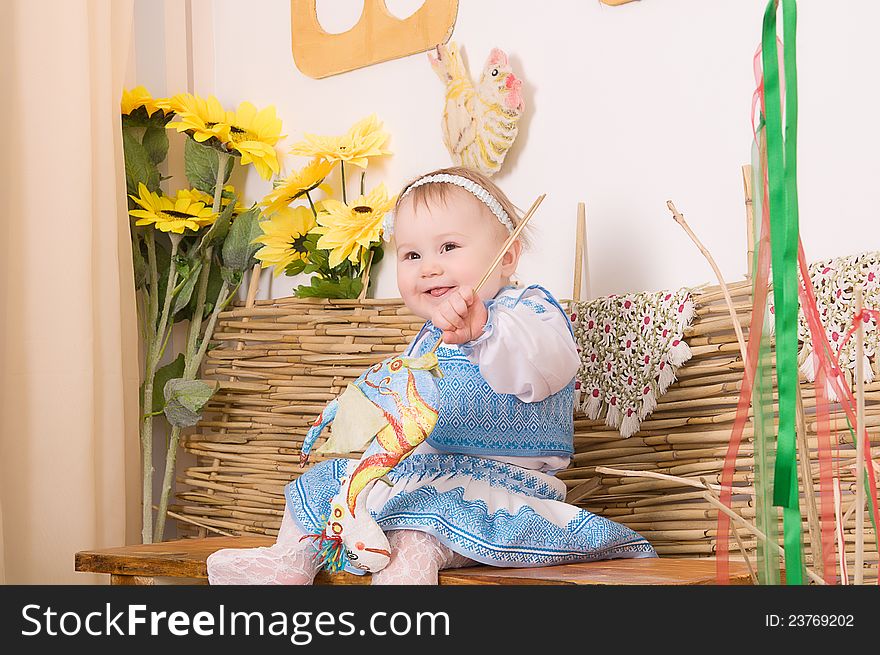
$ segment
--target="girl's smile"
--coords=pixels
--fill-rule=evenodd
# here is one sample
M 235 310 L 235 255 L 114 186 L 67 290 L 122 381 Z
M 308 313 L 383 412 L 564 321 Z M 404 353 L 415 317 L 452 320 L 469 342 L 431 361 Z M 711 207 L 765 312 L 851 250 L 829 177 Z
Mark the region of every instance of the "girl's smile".
M 462 287 L 474 287 L 486 272 L 506 240 L 508 232 L 483 203 L 464 190 L 452 187 L 444 199 L 430 198 L 425 202 L 406 201 L 399 207 L 395 218 L 394 235 L 397 257 L 397 280 L 401 297 L 409 310 L 417 316 L 429 320 L 437 309 L 456 290 Z M 481 299 L 490 299 L 507 283 L 516 266 L 520 249 L 512 247 L 478 293 Z

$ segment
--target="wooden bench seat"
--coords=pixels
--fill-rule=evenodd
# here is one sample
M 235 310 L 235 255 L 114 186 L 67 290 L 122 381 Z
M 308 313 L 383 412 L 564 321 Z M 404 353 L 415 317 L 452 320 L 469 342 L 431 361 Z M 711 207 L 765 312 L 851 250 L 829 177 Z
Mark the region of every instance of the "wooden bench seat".
M 715 561 L 706 559 L 656 558 L 652 559 L 624 559 L 533 568 L 504 568 L 481 566 L 440 571 L 439 579 L 440 585 L 520 585 L 527 584 L 572 585 L 698 585 L 715 584 Z M 190 578 L 193 584 L 204 584 L 207 578 L 206 559 L 212 553 L 223 548 L 246 548 L 272 545 L 275 538 L 263 536 L 211 537 L 79 552 L 75 555 L 75 571 L 109 574 L 111 584 L 144 585 L 154 584 L 157 577 Z M 331 574 L 322 570 L 315 580 L 316 584 L 369 584 L 370 575 L 361 576 L 345 573 Z M 749 572 L 742 562 L 730 561 L 731 584 L 750 584 Z

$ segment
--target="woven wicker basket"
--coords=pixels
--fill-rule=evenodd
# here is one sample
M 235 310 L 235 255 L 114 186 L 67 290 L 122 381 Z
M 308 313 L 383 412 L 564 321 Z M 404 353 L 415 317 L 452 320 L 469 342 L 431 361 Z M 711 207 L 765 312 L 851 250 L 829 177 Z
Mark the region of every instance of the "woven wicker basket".
M 172 510 L 182 533 L 277 534 L 284 507 L 283 486 L 303 472 L 296 460 L 305 433 L 319 411 L 367 366 L 405 348 L 423 322 L 408 312 L 399 299 L 331 300 L 286 298 L 257 302 L 251 307 L 236 306 L 222 314 L 214 337 L 218 344 L 207 355 L 203 375 L 223 381 L 196 433 L 185 436 L 182 447 L 197 457 L 198 465 L 187 468 L 179 479 L 184 488 Z M 659 400 L 656 410 L 642 423 L 640 432 L 625 440 L 601 421 L 575 414 L 575 453 L 571 467 L 557 474 L 569 488 L 568 501 L 624 524 L 643 534 L 663 556 L 707 557 L 715 554 L 717 512 L 696 489 L 679 482 L 597 473 L 596 466 L 645 471 L 719 483 L 735 412 L 744 367 L 720 287 L 707 287 L 696 292 L 697 316 L 685 335 L 694 357 L 678 371 L 678 379 Z M 735 485 L 749 486 L 753 481 L 752 432 L 747 428 L 737 464 Z M 729 285 L 742 327 L 747 331 L 750 308 L 750 282 Z M 875 438 L 880 432 L 880 382 L 867 386 L 869 433 Z M 866 579 L 877 579 L 877 555 L 870 524 L 866 524 Z M 803 385 L 807 434 L 815 456 L 815 421 L 809 418 L 814 399 L 810 386 Z M 853 457 L 842 412 L 832 416 L 845 460 Z M 750 522 L 756 513 L 750 495 L 735 498 L 733 508 Z M 842 461 L 844 508 L 852 503 L 855 479 Z M 846 521 L 848 558 L 854 562 L 854 517 Z M 746 550 L 755 549 L 755 539 L 744 534 Z M 810 536 L 805 520 L 804 534 L 810 562 Z M 818 485 L 818 468 L 814 458 L 813 473 Z

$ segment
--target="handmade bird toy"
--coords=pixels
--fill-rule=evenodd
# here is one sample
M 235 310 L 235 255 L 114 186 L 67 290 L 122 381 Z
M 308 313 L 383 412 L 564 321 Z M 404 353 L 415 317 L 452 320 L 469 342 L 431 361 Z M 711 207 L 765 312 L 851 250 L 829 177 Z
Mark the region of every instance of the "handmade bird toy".
M 455 43 L 451 42 L 446 45 L 437 45 L 436 56 L 428 54 L 433 69 L 446 86 L 446 97 L 442 121 L 443 139 L 453 161 L 457 165 L 468 167 L 490 176 L 499 170 L 518 133 L 518 122 L 524 110 L 521 79 L 514 75 L 506 54 L 496 47 L 492 50 L 485 64 L 478 84 L 474 85 Z
M 332 435 L 315 452 L 345 454 L 367 447 L 355 469 L 344 481 L 330 504 L 330 513 L 322 533 L 305 536 L 316 541 L 319 557 L 329 571 L 341 571 L 347 564 L 370 573 L 382 570 L 390 560 L 390 545 L 384 533 L 364 505 L 364 500 L 372 486 L 413 452 L 417 446 L 427 439 L 437 422 L 440 409 L 440 394 L 436 381 L 442 374 L 435 351 L 440 343 L 439 339 L 432 350 L 418 358 L 396 355 L 374 365 L 349 384 L 341 395 L 329 402 L 307 432 L 300 454 L 300 465 L 305 466 L 315 443 L 326 426 L 333 422 Z M 474 291 L 478 292 L 543 200 L 544 194 L 538 197 L 520 223 L 507 240 Z

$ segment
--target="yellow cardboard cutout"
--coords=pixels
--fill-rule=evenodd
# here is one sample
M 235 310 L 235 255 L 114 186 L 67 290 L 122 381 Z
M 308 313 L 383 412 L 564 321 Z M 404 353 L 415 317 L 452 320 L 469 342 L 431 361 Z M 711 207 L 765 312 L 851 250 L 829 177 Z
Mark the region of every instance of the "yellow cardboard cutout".
M 458 0 L 426 0 L 420 9 L 402 21 L 389 12 L 384 0 L 365 0 L 360 20 L 351 30 L 340 34 L 330 34 L 323 30 L 317 17 L 316 0 L 291 0 L 291 29 L 293 58 L 299 70 L 309 77 L 318 79 L 397 58 L 429 50 L 450 39 L 457 14 Z

